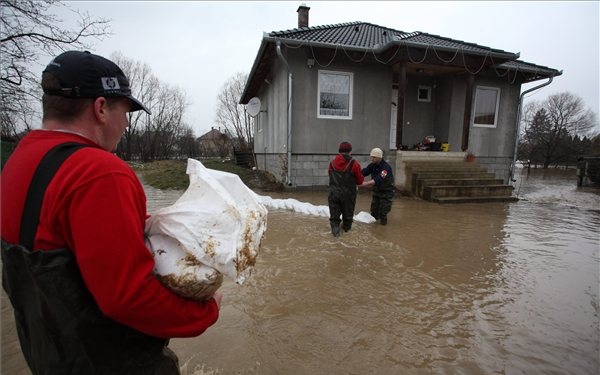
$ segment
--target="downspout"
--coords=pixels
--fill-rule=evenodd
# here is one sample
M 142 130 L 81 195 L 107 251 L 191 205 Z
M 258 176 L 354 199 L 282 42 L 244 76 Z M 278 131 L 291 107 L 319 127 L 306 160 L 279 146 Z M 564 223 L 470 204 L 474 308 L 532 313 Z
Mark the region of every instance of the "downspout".
M 276 43 L 276 50 L 279 57 L 280 57 L 287 67 L 288 73 L 288 91 L 287 122 L 287 158 L 288 162 L 287 169 L 287 185 L 292 186 L 291 176 L 292 170 L 291 166 L 292 162 L 292 75 L 290 67 L 284 56 L 282 55 L 281 48 L 281 42 L 278 40 Z
M 550 76 L 548 82 L 542 84 L 529 89 L 525 91 L 520 95 L 519 100 L 519 108 L 516 125 L 516 131 L 514 152 L 513 157 L 511 169 L 510 181 L 514 182 L 516 181 L 514 178 L 518 147 L 519 142 L 520 128 L 520 123 L 522 115 L 522 108 L 524 95 L 528 93 L 548 85 L 553 81 L 553 76 Z

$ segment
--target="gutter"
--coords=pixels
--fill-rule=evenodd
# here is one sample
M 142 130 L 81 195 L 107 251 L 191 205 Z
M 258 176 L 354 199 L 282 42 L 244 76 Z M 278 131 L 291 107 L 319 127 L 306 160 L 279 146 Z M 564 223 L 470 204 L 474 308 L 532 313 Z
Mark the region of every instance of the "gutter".
M 522 115 L 522 111 L 523 101 L 524 95 L 528 93 L 541 88 L 550 84 L 553 80 L 554 76 L 550 76 L 548 82 L 539 85 L 529 89 L 520 94 L 519 101 L 519 107 L 516 125 L 515 145 L 514 150 L 512 163 L 510 177 L 510 181 L 515 182 L 514 175 L 519 141 L 520 129 L 520 123 Z M 562 74 L 562 70 L 559 74 Z
M 286 59 L 282 54 L 281 49 L 281 43 L 278 39 L 276 42 L 276 50 L 277 54 L 282 60 L 286 66 L 288 71 L 288 94 L 287 117 L 287 181 L 287 185 L 292 186 L 291 176 L 292 168 L 291 169 L 292 161 L 292 75 L 290 67 Z
M 520 53 L 501 52 L 493 51 L 475 51 L 442 46 L 434 46 L 430 44 L 404 40 L 394 37 L 389 41 L 383 45 L 377 44 L 372 47 L 344 46 L 334 43 L 317 42 L 311 41 L 273 37 L 264 35 L 263 40 L 264 41 L 279 43 L 282 41 L 288 45 L 302 46 L 309 45 L 313 47 L 334 49 L 342 47 L 346 51 L 370 52 L 371 51 L 376 54 L 380 54 L 391 47 L 395 45 L 401 46 L 404 45 L 411 47 L 417 47 L 423 49 L 434 48 L 438 51 L 453 52 L 460 50 L 467 54 L 473 55 L 488 56 L 493 58 L 497 58 L 509 60 L 515 60 L 520 57 Z

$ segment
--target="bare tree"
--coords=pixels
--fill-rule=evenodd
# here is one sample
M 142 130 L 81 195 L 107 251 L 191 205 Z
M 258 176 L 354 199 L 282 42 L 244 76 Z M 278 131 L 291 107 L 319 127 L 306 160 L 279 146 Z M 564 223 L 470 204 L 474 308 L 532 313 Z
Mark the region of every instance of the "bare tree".
M 236 149 L 242 151 L 253 151 L 253 126 L 252 117 L 246 113 L 246 106 L 239 103 L 248 75 L 244 73 L 237 73 L 228 80 L 222 88 L 217 98 L 217 107 L 216 122 L 224 127 L 231 136 Z
M 189 128 L 183 121 L 183 117 L 188 106 L 186 95 L 182 90 L 176 87 L 171 87 L 161 82 L 153 73 L 149 65 L 144 63 L 127 58 L 120 53 L 113 53 L 110 59 L 120 66 L 129 80 L 133 95 L 146 105 L 153 114 L 148 116 L 144 111 L 131 112 L 129 116 L 129 126 L 126 131 L 117 151 L 118 155 L 126 160 L 130 160 L 136 155 L 144 161 L 151 161 L 157 159 L 166 159 L 181 155 L 181 138 L 189 135 Z
M 152 107 L 160 89 L 160 82 L 148 64 L 130 59 L 118 52 L 111 54 L 111 60 L 117 64 L 123 71 L 130 81 L 130 87 L 132 91 L 132 95 L 137 98 L 143 103 L 152 111 Z M 117 152 L 120 157 L 126 160 L 131 160 L 134 154 L 138 154 L 142 153 L 140 140 L 140 136 L 147 128 L 150 123 L 150 118 L 145 111 L 137 111 L 129 113 L 129 125 L 124 134 L 124 138 L 120 144 Z
M 186 125 L 183 122 L 183 116 L 188 105 L 186 101 L 186 97 L 183 91 L 179 88 L 162 85 L 157 93 L 155 101 L 151 104 L 153 112 L 147 133 L 151 138 L 151 143 L 153 146 L 154 158 L 165 159 L 169 158 L 174 155 L 179 137 L 183 136 Z
M 42 57 L 47 59 L 68 48 L 81 49 L 89 48 L 90 40 L 100 40 L 110 33 L 108 20 L 92 18 L 89 14 L 73 10 L 61 2 L 53 0 L 0 0 L 0 110 L 1 114 L 0 118 L 3 136 L 16 136 L 20 131 L 29 130 L 32 124 L 31 116 L 35 114 L 39 119 L 39 78 L 34 75 L 34 67 L 41 65 L 39 61 Z M 61 7 L 71 11 L 78 18 L 78 25 L 72 30 L 61 27 L 63 20 L 51 12 Z
M 525 125 L 523 143 L 520 147 L 522 151 L 526 153 L 528 159 L 541 162 L 545 169 L 552 163 L 557 163 L 568 160 L 568 155 L 572 149 L 571 145 L 576 137 L 593 135 L 597 131 L 598 125 L 596 114 L 591 109 L 586 109 L 583 100 L 574 94 L 566 92 L 549 96 L 545 101 L 540 103 L 532 102 L 527 105 L 524 112 Z
M 182 134 L 179 138 L 177 147 L 179 152 L 178 152 L 177 156 L 181 158 L 196 158 L 199 154 L 199 145 L 195 138 L 194 130 L 189 126 L 183 126 L 182 129 Z

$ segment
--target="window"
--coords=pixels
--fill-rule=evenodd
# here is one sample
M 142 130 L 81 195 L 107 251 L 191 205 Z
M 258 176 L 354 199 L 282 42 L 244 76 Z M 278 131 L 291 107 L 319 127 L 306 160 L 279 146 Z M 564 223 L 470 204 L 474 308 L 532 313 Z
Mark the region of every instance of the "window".
M 349 73 L 329 71 L 321 71 L 320 69 L 319 74 L 318 88 L 319 92 L 318 103 L 318 118 L 343 119 L 352 119 L 353 78 L 353 74 Z
M 498 112 L 500 93 L 500 89 L 491 87 L 477 86 L 476 90 L 473 125 L 483 127 L 497 127 Z
M 431 87 L 429 86 L 419 86 L 418 89 L 418 95 L 417 97 L 419 102 L 430 102 L 431 100 Z
M 254 116 L 254 120 L 256 127 L 256 132 L 258 133 L 262 132 L 262 128 L 261 115 L 263 112 L 261 111 L 260 110 L 258 114 L 255 118 Z

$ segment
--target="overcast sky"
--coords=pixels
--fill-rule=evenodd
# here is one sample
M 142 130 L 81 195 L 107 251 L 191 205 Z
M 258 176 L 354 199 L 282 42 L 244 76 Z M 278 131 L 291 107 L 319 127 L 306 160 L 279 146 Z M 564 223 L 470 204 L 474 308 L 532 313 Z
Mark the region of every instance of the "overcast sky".
M 262 1 L 101 1 L 89 2 L 73 1 L 66 4 L 95 16 L 110 19 L 113 35 L 96 44 L 92 52 L 108 57 L 117 50 L 131 60 L 147 63 L 161 81 L 182 89 L 191 103 L 186 118 L 198 136 L 215 126 L 216 98 L 225 82 L 237 72 L 249 73 L 257 54 L 264 33 L 297 28 L 297 9 L 303 3 L 310 8 L 309 26 L 326 25 L 357 21 L 366 22 L 406 32 L 420 31 L 512 52 L 520 52 L 520 60 L 561 70 L 563 74 L 555 79 L 553 83 L 527 96 L 526 100 L 544 101 L 551 94 L 568 91 L 580 96 L 588 107 L 598 114 L 600 110 L 599 83 L 599 28 L 600 10 L 598 1 L 483 1 L 479 2 L 423 1 Z M 522 91 L 546 81 L 542 80 L 523 86 Z

